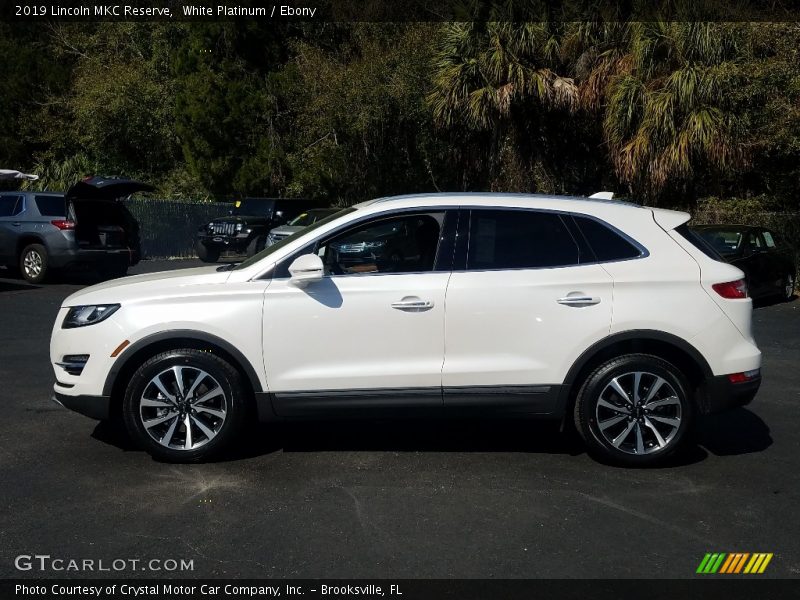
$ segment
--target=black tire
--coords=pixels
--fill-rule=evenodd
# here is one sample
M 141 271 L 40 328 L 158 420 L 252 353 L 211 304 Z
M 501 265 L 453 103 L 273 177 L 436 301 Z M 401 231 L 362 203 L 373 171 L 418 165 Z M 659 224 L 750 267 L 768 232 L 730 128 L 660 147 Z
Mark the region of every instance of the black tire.
M 214 263 L 218 261 L 220 254 L 219 248 L 215 247 L 210 247 L 201 242 L 197 242 L 195 246 L 196 252 L 200 260 L 207 263 Z
M 37 284 L 44 282 L 48 275 L 49 267 L 49 257 L 46 248 L 40 244 L 30 244 L 23 249 L 19 259 L 19 270 L 23 278 L 30 283 Z
M 248 257 L 252 257 L 256 254 L 264 249 L 266 245 L 266 236 L 261 235 L 253 238 L 248 245 L 246 253 Z
M 790 301 L 794 296 L 794 290 L 796 283 L 796 278 L 794 273 L 787 273 L 784 279 L 784 288 L 781 295 L 786 302 Z
M 174 463 L 200 462 L 219 455 L 231 446 L 243 429 L 245 417 L 250 400 L 239 372 L 225 360 L 211 353 L 194 349 L 176 349 L 159 354 L 149 359 L 137 369 L 127 386 L 122 409 L 126 429 L 133 440 L 156 459 Z M 173 368 L 179 366 L 185 394 L 195 389 L 192 396 L 180 397 Z M 173 395 L 174 401 L 159 391 L 153 380 L 158 376 L 165 390 Z M 192 375 L 199 376 L 198 370 L 206 374 L 195 387 Z M 145 420 L 163 420 L 149 427 L 144 424 Z M 158 403 L 157 407 L 143 405 L 142 400 Z M 201 403 L 199 398 L 210 394 L 213 398 Z M 191 432 L 185 434 L 187 421 Z M 204 433 L 207 429 L 215 435 L 210 436 Z
M 688 382 L 677 367 L 658 357 L 644 354 L 630 354 L 609 360 L 598 367 L 585 378 L 578 392 L 574 409 L 575 426 L 587 445 L 588 452 L 602 461 L 627 466 L 647 466 L 659 463 L 681 449 L 688 438 L 693 425 L 695 409 Z M 626 401 L 637 399 L 633 394 L 636 373 L 640 373 L 638 391 L 639 407 L 633 407 Z M 626 394 L 625 398 L 612 388 L 615 381 Z M 653 387 L 657 388 L 652 398 L 644 405 Z

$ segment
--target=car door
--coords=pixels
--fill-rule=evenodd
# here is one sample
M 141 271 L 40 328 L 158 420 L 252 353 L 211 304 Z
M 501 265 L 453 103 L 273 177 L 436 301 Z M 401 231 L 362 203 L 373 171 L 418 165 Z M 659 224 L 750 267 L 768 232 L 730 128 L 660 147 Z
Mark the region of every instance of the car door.
M 759 233 L 764 245 L 765 265 L 768 271 L 770 293 L 783 291 L 786 282 L 785 278 L 792 269 L 787 264 L 786 258 L 778 247 L 774 235 L 770 230 L 762 229 Z
M 276 414 L 288 416 L 375 409 L 441 407 L 441 370 L 444 352 L 444 299 L 452 261 L 452 243 L 448 252 L 444 240 L 451 238 L 453 213 L 443 210 L 382 215 L 343 228 L 313 242 L 276 266 L 272 281 L 265 292 L 263 327 L 264 366 Z M 326 274 L 322 281 L 299 288 L 289 280 L 288 266 L 298 255 L 317 253 L 325 264 Z
M 4 194 L 0 196 L 0 264 L 11 265 L 15 265 L 16 261 L 16 246 L 21 230 L 21 222 L 19 218 L 20 214 L 24 209 L 24 203 L 23 196 L 19 194 Z
M 446 296 L 445 339 L 446 350 L 442 377 L 445 407 L 482 405 L 541 413 L 552 412 L 564 374 L 581 352 L 610 332 L 613 280 L 594 257 L 581 256 L 582 240 L 577 240 L 567 217 L 555 212 L 495 208 L 466 210 L 461 220 L 469 225 L 465 229 L 459 228 L 459 240 L 468 237 L 468 244 L 460 244 Z M 466 261 L 459 263 L 462 251 Z
M 748 277 L 749 293 L 754 297 L 763 295 L 768 289 L 770 276 L 769 269 L 769 261 L 764 247 L 764 243 L 757 231 L 747 231 L 743 240 L 744 256 L 740 264 L 732 263 L 745 271 Z

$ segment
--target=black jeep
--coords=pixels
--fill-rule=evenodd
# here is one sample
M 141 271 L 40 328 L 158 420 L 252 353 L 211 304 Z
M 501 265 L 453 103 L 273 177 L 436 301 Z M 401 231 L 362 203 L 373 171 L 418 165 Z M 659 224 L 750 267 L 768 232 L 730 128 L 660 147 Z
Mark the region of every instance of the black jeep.
M 235 254 L 251 256 L 264 249 L 269 231 L 285 223 L 311 208 L 325 207 L 324 202 L 301 199 L 255 198 L 246 198 L 237 202 L 228 216 L 216 218 L 198 229 L 195 246 L 198 257 L 205 262 L 216 262 L 223 251 L 229 251 Z

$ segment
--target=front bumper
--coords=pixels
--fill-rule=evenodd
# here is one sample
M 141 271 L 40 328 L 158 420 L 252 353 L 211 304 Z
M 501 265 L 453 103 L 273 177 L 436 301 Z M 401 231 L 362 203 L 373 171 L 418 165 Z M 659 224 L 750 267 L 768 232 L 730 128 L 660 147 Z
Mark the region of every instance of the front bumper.
M 747 381 L 736 383 L 731 382 L 727 375 L 713 377 L 708 380 L 703 400 L 703 409 L 706 414 L 714 414 L 749 404 L 756 395 L 761 383 L 761 376 Z
M 58 404 L 64 407 L 96 420 L 106 420 L 110 418 L 110 398 L 107 396 L 93 396 L 85 395 L 71 396 L 54 391 L 51 399 Z
M 225 235 L 202 233 L 195 236 L 196 243 L 201 243 L 209 247 L 218 247 L 222 249 L 235 248 L 246 248 L 250 239 L 250 234 L 246 232 L 232 235 Z

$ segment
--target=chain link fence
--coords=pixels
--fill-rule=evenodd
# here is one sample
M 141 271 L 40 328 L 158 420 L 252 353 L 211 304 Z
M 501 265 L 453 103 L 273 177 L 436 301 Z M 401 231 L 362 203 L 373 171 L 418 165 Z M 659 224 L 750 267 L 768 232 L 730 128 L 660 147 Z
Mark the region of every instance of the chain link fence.
M 226 215 L 233 207 L 233 203 L 209 203 L 148 199 L 132 199 L 124 203 L 139 223 L 142 249 L 144 258 L 188 258 L 196 256 L 194 249 L 194 236 L 198 228 L 215 218 Z

